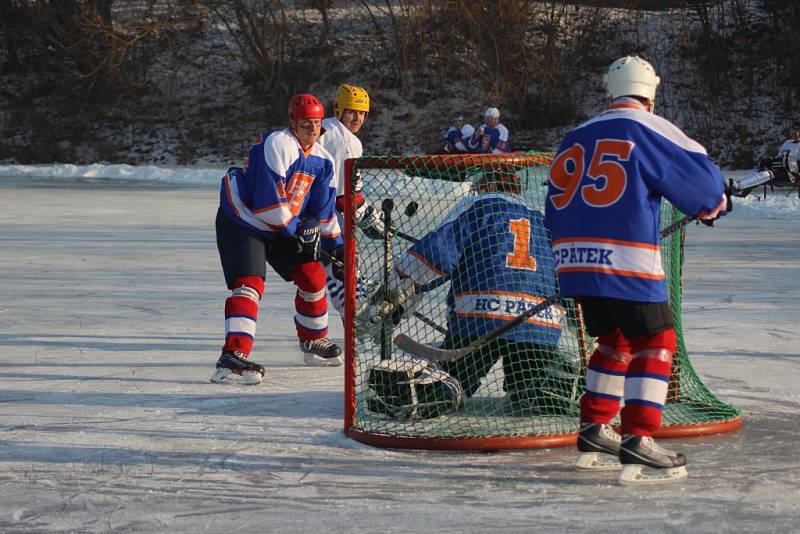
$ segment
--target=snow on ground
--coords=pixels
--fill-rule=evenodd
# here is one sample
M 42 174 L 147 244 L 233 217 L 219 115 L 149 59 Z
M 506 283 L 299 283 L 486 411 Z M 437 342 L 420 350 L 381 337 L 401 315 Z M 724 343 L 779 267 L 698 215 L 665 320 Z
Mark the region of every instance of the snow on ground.
M 685 333 L 696 370 L 716 395 L 744 410 L 744 428 L 733 434 L 670 441 L 688 455 L 690 478 L 683 483 L 643 490 L 622 487 L 608 474 L 579 474 L 572 469 L 575 451 L 563 448 L 490 454 L 382 450 L 354 442 L 342 434 L 342 369 L 306 368 L 295 346 L 291 287 L 273 276 L 268 279 L 253 358 L 267 366 L 266 383 L 256 387 L 219 386 L 207 383 L 222 342 L 222 307 L 226 295 L 212 232 L 221 169 L 77 166 L 0 167 L 0 532 L 432 532 L 606 532 L 645 529 L 654 532 L 796 532 L 800 514 L 796 444 L 800 438 L 800 362 L 798 358 L 800 302 L 795 282 L 800 278 L 800 200 L 780 190 L 761 201 L 752 196 L 737 202 L 734 211 L 712 228 L 692 225 L 688 230 L 684 312 Z M 332 315 L 332 336 L 341 340 L 341 324 Z

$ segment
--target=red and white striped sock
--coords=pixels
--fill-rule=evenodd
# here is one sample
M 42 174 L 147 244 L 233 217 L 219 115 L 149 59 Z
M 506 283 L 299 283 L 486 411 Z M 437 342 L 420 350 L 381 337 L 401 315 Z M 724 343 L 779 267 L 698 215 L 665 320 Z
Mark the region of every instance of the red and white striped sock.
M 613 333 L 598 337 L 598 345 L 591 357 L 588 365 L 586 378 L 587 382 L 586 391 L 581 400 L 581 422 L 607 424 L 617 415 L 624 392 L 625 374 L 631 359 L 630 344 L 618 328 Z
M 259 303 L 264 291 L 264 280 L 259 276 L 247 276 L 238 278 L 234 282 L 234 288 L 230 296 L 226 299 L 225 308 L 225 343 L 222 349 L 223 352 L 233 351 L 241 353 L 245 358 L 249 355 L 253 347 L 258 314 Z
M 308 262 L 299 264 L 292 273 L 294 283 L 298 288 L 295 299 L 296 314 L 294 318 L 298 337 L 302 341 L 327 337 L 328 333 L 328 307 L 326 295 L 326 273 L 320 262 Z
M 650 436 L 661 426 L 662 414 L 666 399 L 673 355 L 677 347 L 675 330 L 671 328 L 658 333 L 634 339 L 631 343 L 633 358 L 626 373 L 624 394 L 625 406 L 621 413 L 621 431 L 623 435 L 632 434 L 640 436 Z

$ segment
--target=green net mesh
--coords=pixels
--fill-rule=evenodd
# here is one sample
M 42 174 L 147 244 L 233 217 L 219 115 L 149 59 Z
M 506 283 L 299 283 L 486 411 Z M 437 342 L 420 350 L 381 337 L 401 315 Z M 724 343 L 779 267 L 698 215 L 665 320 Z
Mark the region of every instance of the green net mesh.
M 505 334 L 453 362 L 427 363 L 391 343 L 401 333 L 420 343 L 445 349 L 463 348 L 558 290 L 548 235 L 542 224 L 550 154 L 532 153 L 491 156 L 366 157 L 355 161 L 354 171 L 363 181 L 362 193 L 369 206 L 391 208 L 389 215 L 397 231 L 387 240 L 375 235 L 370 238 L 351 224 L 344 237 L 356 247 L 357 276 L 347 284 L 350 323 L 346 329 L 346 432 L 354 439 L 389 447 L 491 449 L 571 445 L 578 428 L 578 401 L 585 387 L 585 366 L 594 344 L 585 334 L 580 309 L 569 299 L 538 313 Z M 662 435 L 688 435 L 725 431 L 738 425 L 740 412 L 716 398 L 699 379 L 689 360 L 682 334 L 681 313 L 682 230 L 663 240 L 662 247 L 679 342 L 664 413 Z M 396 268 L 413 269 L 427 282 L 399 317 L 381 306 L 391 286 L 391 272 Z M 452 230 L 441 234 L 421 256 L 408 253 L 409 246 L 445 225 Z M 462 292 L 463 288 L 492 275 L 502 290 L 487 296 L 485 291 Z M 682 215 L 666 205 L 662 211 L 662 228 L 674 223 Z M 508 267 L 499 279 L 496 269 L 498 253 Z M 437 255 L 436 250 L 454 250 L 452 257 Z M 462 387 L 460 392 L 447 381 L 451 376 Z M 484 320 L 472 317 L 477 308 Z

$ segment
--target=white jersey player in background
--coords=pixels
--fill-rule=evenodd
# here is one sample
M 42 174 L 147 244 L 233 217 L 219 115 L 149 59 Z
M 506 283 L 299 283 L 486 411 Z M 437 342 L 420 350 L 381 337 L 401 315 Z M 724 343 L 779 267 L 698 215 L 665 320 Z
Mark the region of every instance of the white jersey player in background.
M 653 113 L 658 77 L 650 64 L 641 58 L 628 56 L 611 63 L 606 76 L 606 88 L 611 101 L 610 108 L 566 134 L 551 167 L 545 222 L 551 233 L 561 295 L 573 298 L 582 305 L 588 333 L 597 338 L 598 344 L 588 363 L 586 391 L 581 400 L 578 469 L 618 469 L 622 466 L 621 483 L 649 483 L 680 479 L 687 476 L 685 455 L 658 446 L 651 437 L 661 426 L 673 358 L 677 343 L 660 251 L 660 203 L 663 196 L 682 212 L 710 222 L 726 210 L 723 176 L 701 145 L 686 136 L 679 128 Z M 619 413 L 621 438 L 609 424 Z
M 343 218 L 345 186 L 345 160 L 351 158 L 360 158 L 363 153 L 362 143 L 356 135 L 362 128 L 370 109 L 370 99 L 366 90 L 357 86 L 344 84 L 339 86 L 334 103 L 334 117 L 325 118 L 322 125 L 324 130 L 318 141 L 333 157 L 335 164 L 335 184 L 337 197 L 336 206 L 340 226 L 344 228 Z M 379 211 L 367 204 L 361 193 L 361 180 L 359 175 L 354 186 L 355 195 L 354 202 L 356 206 L 354 219 L 357 226 L 362 229 L 367 236 L 373 239 L 383 239 L 384 227 Z M 344 282 L 334 276 L 334 270 L 332 264 L 326 264 L 327 286 L 332 305 L 344 318 Z M 362 278 L 357 277 L 357 295 L 364 291 Z M 327 365 L 341 365 L 342 360 L 327 360 Z
M 791 177 L 791 181 L 797 182 L 800 177 L 800 129 L 795 129 L 791 139 L 786 140 L 778 151 L 776 158 L 781 161 Z

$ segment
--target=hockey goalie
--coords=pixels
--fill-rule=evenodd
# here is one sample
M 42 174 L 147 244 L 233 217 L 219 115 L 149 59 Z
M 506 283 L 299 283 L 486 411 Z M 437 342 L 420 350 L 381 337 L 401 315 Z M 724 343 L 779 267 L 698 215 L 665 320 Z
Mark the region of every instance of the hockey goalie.
M 470 194 L 459 201 L 438 228 L 423 236 L 397 259 L 388 290 L 377 293 L 388 296 L 385 302 L 375 303 L 357 315 L 357 329 L 363 336 L 389 318 L 397 326 L 431 290 L 447 282 L 447 324 L 442 349 L 457 349 L 479 343 L 470 353 L 451 361 L 433 362 L 418 358 L 382 361 L 370 369 L 368 383 L 372 399 L 367 406 L 373 411 L 398 418 L 423 418 L 440 416 L 455 410 L 482 387 L 501 389 L 505 395 L 504 413 L 514 415 L 532 414 L 560 416 L 577 413 L 576 399 L 582 388 L 579 368 L 568 364 L 557 352 L 565 312 L 558 303 L 548 306 L 502 335 L 482 344 L 480 339 L 556 293 L 555 266 L 541 212 L 527 207 L 521 195 L 520 177 L 512 169 L 486 169 L 472 185 Z M 502 358 L 502 385 L 488 384 L 487 375 Z

